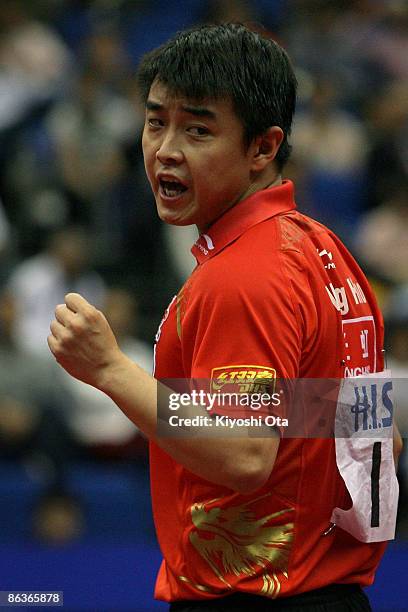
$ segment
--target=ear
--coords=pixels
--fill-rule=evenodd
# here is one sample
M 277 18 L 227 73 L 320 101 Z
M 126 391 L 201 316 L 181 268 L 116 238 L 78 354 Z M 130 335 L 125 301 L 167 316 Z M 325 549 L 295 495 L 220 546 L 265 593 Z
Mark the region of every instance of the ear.
M 252 150 L 252 165 L 251 170 L 255 172 L 260 172 L 265 169 L 267 165 L 271 163 L 275 158 L 284 137 L 284 134 L 281 128 L 277 126 L 272 126 L 263 134 L 255 138 L 251 146 Z

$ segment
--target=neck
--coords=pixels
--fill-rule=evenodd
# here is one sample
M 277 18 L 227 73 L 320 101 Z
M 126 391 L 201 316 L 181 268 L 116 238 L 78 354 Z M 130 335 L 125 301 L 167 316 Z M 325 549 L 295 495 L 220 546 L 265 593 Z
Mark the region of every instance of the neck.
M 277 186 L 282 184 L 282 177 L 280 173 L 275 173 L 272 177 L 270 173 L 268 176 L 262 176 L 262 179 L 259 177 L 255 180 L 251 182 L 247 189 L 236 201 L 232 202 L 228 209 L 224 210 L 220 216 L 221 216 L 228 210 L 234 206 L 239 202 L 259 191 Z M 214 219 L 211 224 L 206 227 L 197 227 L 199 234 L 205 233 L 217 219 Z
M 259 191 L 283 184 L 282 183 L 282 177 L 280 173 L 275 171 L 269 173 L 266 175 L 259 176 L 251 182 L 247 190 L 242 195 L 238 201 L 240 201 Z

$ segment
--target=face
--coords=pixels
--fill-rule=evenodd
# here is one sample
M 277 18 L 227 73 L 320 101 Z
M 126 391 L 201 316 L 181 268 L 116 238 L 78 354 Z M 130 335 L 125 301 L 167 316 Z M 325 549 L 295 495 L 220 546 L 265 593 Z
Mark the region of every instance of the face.
M 160 218 L 169 224 L 180 225 L 196 224 L 200 231 L 204 231 L 225 211 L 250 193 L 254 148 L 253 144 L 246 150 L 243 137 L 243 126 L 235 114 L 230 100 L 215 100 L 196 103 L 183 97 L 175 97 L 169 94 L 165 86 L 158 82 L 153 82 L 146 105 L 146 116 L 142 142 L 147 175 L 152 187 Z

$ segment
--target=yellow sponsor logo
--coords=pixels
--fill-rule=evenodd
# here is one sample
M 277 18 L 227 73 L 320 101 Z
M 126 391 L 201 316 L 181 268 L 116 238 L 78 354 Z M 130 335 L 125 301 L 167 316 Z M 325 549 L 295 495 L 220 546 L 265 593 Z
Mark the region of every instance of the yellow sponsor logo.
M 267 366 L 247 365 L 232 365 L 213 368 L 211 375 L 211 388 L 212 392 L 222 390 L 226 385 L 233 386 L 235 392 L 244 393 L 260 393 L 273 390 L 275 386 L 276 376 L 276 370 Z

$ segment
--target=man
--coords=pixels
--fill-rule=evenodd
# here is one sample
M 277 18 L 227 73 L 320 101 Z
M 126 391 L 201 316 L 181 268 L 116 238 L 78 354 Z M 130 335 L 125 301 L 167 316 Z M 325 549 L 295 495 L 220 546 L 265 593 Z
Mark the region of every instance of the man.
M 212 391 L 241 380 L 253 391 L 260 380 L 271 384 L 276 379 L 342 379 L 360 372 L 370 375 L 382 369 L 382 319 L 365 277 L 340 241 L 324 227 L 296 211 L 292 184 L 280 177 L 290 149 L 287 141 L 295 104 L 296 81 L 287 56 L 279 46 L 238 24 L 197 28 L 181 34 L 143 59 L 138 77 L 146 107 L 143 147 L 147 174 L 155 196 L 159 215 L 167 224 L 195 224 L 201 234 L 192 250 L 199 264 L 165 314 L 156 338 L 155 379 L 208 379 Z M 371 583 L 393 525 L 383 529 L 383 504 L 380 525 L 376 527 L 383 484 L 376 472 L 372 476 L 376 519 L 367 525 L 364 510 L 367 499 L 356 500 L 352 480 L 343 464 L 353 449 L 337 446 L 333 439 L 282 438 L 277 435 L 205 436 L 191 428 L 192 436 L 161 435 L 157 423 L 157 382 L 121 353 L 104 316 L 77 294 L 67 294 L 65 304 L 57 306 L 48 343 L 58 362 L 76 377 L 106 392 L 150 439 L 153 507 L 158 537 L 164 558 L 156 584 L 156 597 L 172 603 L 171 610 L 357 610 L 371 609 L 361 587 Z M 354 461 L 361 466 L 359 488 L 369 491 L 366 474 L 374 446 L 370 443 L 355 453 Z M 389 493 L 396 483 L 388 445 L 384 441 L 382 459 L 377 450 L 375 465 L 388 477 Z M 204 416 L 206 409 L 188 404 L 182 414 Z M 355 419 L 363 411 L 357 401 Z

